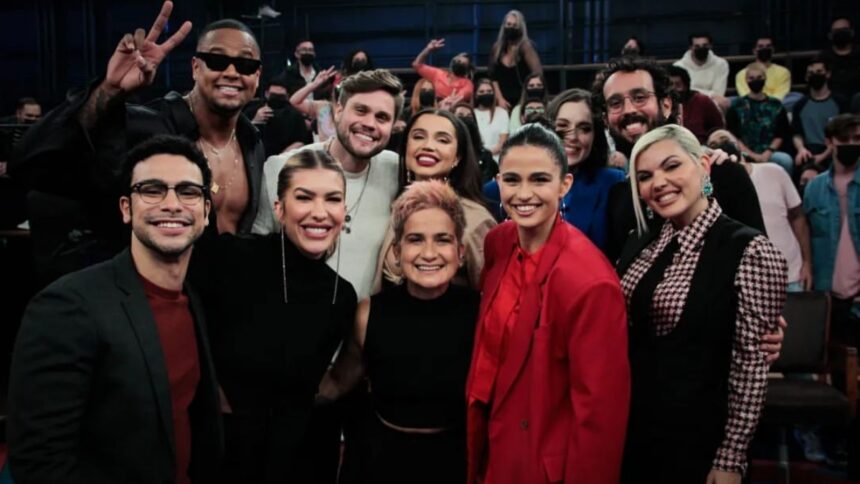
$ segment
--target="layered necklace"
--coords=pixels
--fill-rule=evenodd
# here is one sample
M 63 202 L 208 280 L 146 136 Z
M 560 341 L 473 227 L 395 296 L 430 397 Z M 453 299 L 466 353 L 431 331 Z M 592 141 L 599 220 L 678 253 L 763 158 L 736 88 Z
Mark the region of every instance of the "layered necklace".
M 213 177 L 210 188 L 212 195 L 218 195 L 222 189 L 226 192 L 233 184 L 238 173 L 239 157 L 239 153 L 238 144 L 236 138 L 236 128 L 234 127 L 227 142 L 222 147 L 217 147 L 201 136 L 196 142 L 197 145 L 207 160 L 207 164 L 213 172 Z M 214 178 L 214 173 L 216 166 L 222 175 L 226 170 L 226 181 L 222 178 L 223 185 L 218 183 Z M 182 97 L 187 103 L 193 115 L 195 115 L 194 107 L 189 95 Z M 232 155 L 232 164 L 224 169 L 224 163 L 229 163 L 230 155 Z M 227 162 L 222 157 L 222 153 L 228 155 Z M 214 165 L 212 160 L 217 160 Z
M 347 209 L 342 230 L 347 234 L 351 234 L 351 222 L 355 219 L 353 212 L 355 212 L 359 206 L 368 184 L 369 177 L 372 167 L 372 163 L 368 163 L 363 179 L 362 187 L 357 198 L 351 207 L 347 207 Z M 326 152 L 334 158 L 331 152 L 331 146 L 334 139 L 330 139 L 326 146 Z

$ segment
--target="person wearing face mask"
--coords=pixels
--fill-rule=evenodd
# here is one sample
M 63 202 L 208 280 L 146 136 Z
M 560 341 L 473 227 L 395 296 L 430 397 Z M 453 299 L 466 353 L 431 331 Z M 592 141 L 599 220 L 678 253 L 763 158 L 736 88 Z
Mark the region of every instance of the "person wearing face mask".
M 830 90 L 829 83 L 831 73 L 827 64 L 822 58 L 815 58 L 808 64 L 806 72 L 806 79 L 809 92 L 794 105 L 792 115 L 793 142 L 797 153 L 795 157 L 795 165 L 799 167 L 801 173 L 800 184 L 804 185 L 812 178 L 829 167 L 832 148 L 826 145 L 824 133 L 827 122 L 839 114 L 846 111 L 845 100 Z
M 677 95 L 680 103 L 680 113 L 679 117 L 685 127 L 694 133 L 702 144 L 706 141 L 708 133 L 715 129 L 723 128 L 725 124 L 722 114 L 715 102 L 710 98 L 690 88 L 691 78 L 685 69 L 676 65 L 667 66 L 673 90 Z
M 484 145 L 493 155 L 494 159 L 498 162 L 498 156 L 505 141 L 508 137 L 509 129 L 509 116 L 507 111 L 497 104 L 497 92 L 494 88 L 495 82 L 487 78 L 482 78 L 476 84 L 475 109 L 475 115 Z
M 368 53 L 362 49 L 354 49 L 347 54 L 342 61 L 340 70 L 335 77 L 334 85 L 335 89 L 339 86 L 343 79 L 349 76 L 362 71 L 367 71 L 375 69 L 372 59 Z
M 304 118 L 289 102 L 289 98 L 286 86 L 286 78 L 282 73 L 272 78 L 265 92 L 265 98 L 252 101 L 242 110 L 245 114 L 255 125 L 260 131 L 265 151 L 267 157 L 300 147 L 313 141 L 313 137 L 305 122 Z
M 315 80 L 317 76 L 323 72 L 316 62 L 316 53 L 314 43 L 308 39 L 300 39 L 296 44 L 294 55 L 294 62 L 288 65 L 285 71 L 288 81 L 288 92 L 295 93 L 300 89 Z M 328 82 L 317 84 L 314 89 L 306 98 L 310 100 L 327 100 L 331 98 L 333 87 L 333 82 Z M 326 81 L 329 81 L 334 77 L 330 76 Z
M 764 36 L 758 38 L 752 52 L 756 58 L 756 62 L 762 65 L 766 70 L 766 81 L 762 92 L 766 95 L 782 101 L 790 91 L 791 87 L 791 72 L 786 68 L 772 62 L 775 51 L 773 40 L 771 37 Z M 747 69 L 745 68 L 736 73 L 735 82 L 738 96 L 745 96 L 749 94 L 751 89 L 747 83 L 746 76 Z
M 408 117 L 406 117 L 407 121 L 415 114 L 423 109 L 430 108 L 435 108 L 437 105 L 437 96 L 433 84 L 428 80 L 423 78 L 418 80 L 414 86 L 410 100 Z
M 690 88 L 712 98 L 719 102 L 725 95 L 729 71 L 728 62 L 714 53 L 712 49 L 712 37 L 706 33 L 694 33 L 689 35 L 689 47 L 682 58 L 673 64 L 683 68 L 689 73 L 691 80 Z
M 549 97 L 547 92 L 545 79 L 541 73 L 532 73 L 527 76 L 519 100 L 510 112 L 509 133 L 513 132 L 524 124 L 522 120 L 523 111 L 525 102 L 530 99 L 538 99 L 546 106 L 549 102 Z
M 766 67 L 758 62 L 745 67 L 746 82 L 750 90 L 749 94 L 734 99 L 726 115 L 726 128 L 737 137 L 744 157 L 749 161 L 758 163 L 773 162 L 783 167 L 792 176 L 794 164 L 790 155 L 779 149 L 791 138 L 791 130 L 786 111 L 779 99 L 768 96 L 763 92 L 767 80 Z
M 860 156 L 860 114 L 842 114 L 829 121 L 825 129 L 825 141 L 833 152 L 833 163 L 830 168 L 809 182 L 804 193 L 803 208 L 810 222 L 813 259 L 813 286 L 815 290 L 830 292 L 832 304 L 831 335 L 835 341 L 855 347 L 858 343 L 858 321 L 856 315 L 859 308 L 856 299 L 860 293 L 860 213 L 860 172 L 857 167 Z
M 501 26 L 495 43 L 491 46 L 488 64 L 488 73 L 492 82 L 497 105 L 508 111 L 520 100 L 520 95 L 527 75 L 534 73 L 542 73 L 542 68 L 539 56 L 532 42 L 529 38 L 525 18 L 519 10 L 512 10 L 507 13 Z
M 860 48 L 855 44 L 856 36 L 852 20 L 847 17 L 838 17 L 833 20 L 828 37 L 831 45 L 819 53 L 820 57 L 827 62 L 831 69 L 830 87 L 833 91 L 854 104 L 853 98 L 860 92 Z
M 622 56 L 636 57 L 645 55 L 645 48 L 643 42 L 635 36 L 631 36 L 624 44 L 621 51 Z
M 475 118 L 474 109 L 470 104 L 461 102 L 452 106 L 452 111 L 467 127 L 471 141 L 471 145 L 480 168 L 482 185 L 494 179 L 498 171 L 498 166 L 493 157 L 492 153 L 484 147 L 479 129 Z
M 445 39 L 432 39 L 412 62 L 412 66 L 421 77 L 431 83 L 438 99 L 443 99 L 453 95 L 459 96 L 459 101 L 471 102 L 473 95 L 473 85 L 471 80 L 474 70 L 469 53 L 461 52 L 453 57 L 448 70 L 431 66 L 425 63 L 426 58 L 433 52 L 445 47 Z

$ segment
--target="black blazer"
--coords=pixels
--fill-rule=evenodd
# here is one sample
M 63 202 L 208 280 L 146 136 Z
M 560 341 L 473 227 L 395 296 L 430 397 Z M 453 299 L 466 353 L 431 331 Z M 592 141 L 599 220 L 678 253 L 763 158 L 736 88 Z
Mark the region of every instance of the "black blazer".
M 175 447 L 169 381 L 155 321 L 128 248 L 113 259 L 59 279 L 36 296 L 28 305 L 16 343 L 10 375 L 8 435 L 10 467 L 16 484 L 41 483 L 168 483 L 175 479 Z M 203 315 L 198 298 L 186 288 L 194 321 L 200 361 L 200 381 L 191 408 L 192 448 L 189 474 L 194 482 L 211 482 L 223 445 L 218 392 Z

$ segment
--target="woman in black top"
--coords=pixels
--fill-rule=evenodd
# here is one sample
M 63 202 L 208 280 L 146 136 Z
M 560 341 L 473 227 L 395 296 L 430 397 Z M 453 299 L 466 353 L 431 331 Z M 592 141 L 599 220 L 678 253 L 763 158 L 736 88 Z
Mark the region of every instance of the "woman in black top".
M 525 79 L 529 74 L 542 73 L 541 63 L 537 52 L 528 36 L 527 26 L 523 14 L 517 10 L 511 10 L 506 14 L 505 19 L 500 28 L 497 39 L 491 48 L 488 66 L 489 76 L 493 83 L 497 101 L 497 105 L 509 111 L 519 100 Z
M 195 247 L 190 274 L 194 285 L 200 291 L 206 312 L 216 370 L 223 394 L 226 451 L 222 483 L 251 482 L 257 483 L 310 482 L 308 460 L 304 457 L 306 425 L 318 385 L 336 349 L 350 329 L 357 302 L 353 287 L 325 263 L 341 229 L 345 215 L 345 180 L 341 167 L 323 152 L 303 151 L 286 161 L 278 180 L 279 199 L 274 206 L 283 227 L 281 233 L 260 237 L 242 237 L 223 235 Z
M 370 459 L 366 482 L 448 483 L 462 481 L 465 476 L 465 383 L 470 361 L 475 323 L 479 305 L 479 294 L 472 289 L 450 283 L 463 261 L 464 213 L 457 196 L 451 188 L 439 181 L 413 182 L 394 203 L 392 211 L 396 253 L 406 284 L 389 288 L 360 304 L 357 312 L 354 337 L 346 346 L 320 386 L 319 400 L 332 400 L 347 392 L 365 371 L 369 381 L 373 424 L 368 440 Z

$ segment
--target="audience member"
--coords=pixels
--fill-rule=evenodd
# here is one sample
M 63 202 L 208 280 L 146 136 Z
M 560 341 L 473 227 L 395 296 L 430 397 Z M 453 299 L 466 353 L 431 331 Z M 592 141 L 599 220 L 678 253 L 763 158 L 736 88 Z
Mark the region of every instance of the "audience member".
M 538 53 L 529 37 L 524 16 L 519 10 L 512 10 L 507 13 L 501 26 L 496 40 L 491 48 L 487 66 L 495 97 L 495 104 L 507 111 L 518 102 L 526 76 L 532 73 L 542 73 L 542 67 Z
M 673 64 L 685 69 L 689 74 L 692 82 L 690 88 L 718 101 L 725 96 L 729 71 L 728 62 L 714 53 L 712 49 L 712 39 L 709 33 L 694 33 L 689 35 L 689 47 L 681 59 Z
M 304 118 L 290 103 L 284 74 L 273 77 L 266 89 L 264 99 L 249 102 L 243 110 L 244 113 L 261 132 L 265 153 L 267 157 L 291 150 L 312 142 L 312 135 L 305 123 Z
M 772 60 L 775 50 L 773 39 L 768 36 L 763 36 L 758 38 L 752 51 L 756 58 L 756 62 L 761 64 L 766 70 L 766 81 L 762 92 L 766 95 L 782 101 L 791 89 L 791 74 L 788 69 L 780 65 L 773 63 Z M 735 84 L 738 96 L 748 96 L 752 90 L 747 81 L 747 67 L 739 71 L 736 75 L 735 80 Z
M 42 108 L 39 102 L 35 98 L 29 97 L 23 97 L 17 101 L 15 114 L 0 118 L 0 125 L 11 125 L 15 124 L 20 125 L 12 129 L 3 128 L 2 131 L 8 134 L 8 142 L 9 148 L 17 144 L 20 139 L 22 138 L 28 127 L 38 121 L 42 115 Z
M 634 57 L 641 56 L 646 56 L 645 49 L 643 42 L 635 36 L 630 36 L 627 40 L 623 45 L 621 51 L 621 56 L 630 56 Z
M 723 116 L 718 107 L 712 99 L 690 88 L 691 80 L 687 71 L 682 67 L 672 65 L 667 67 L 673 90 L 677 94 L 680 105 L 680 119 L 685 127 L 694 133 L 701 144 L 706 142 L 708 134 L 715 129 L 723 128 L 725 124 Z
M 804 185 L 813 177 L 829 167 L 832 148 L 827 146 L 824 134 L 827 122 L 839 114 L 847 110 L 844 99 L 831 91 L 829 84 L 831 73 L 827 63 L 821 59 L 815 57 L 807 67 L 806 74 L 808 93 L 794 105 L 792 115 L 793 142 L 797 153 L 795 157 L 795 164 L 801 172 L 800 183 Z
M 47 287 L 31 301 L 22 322 L 12 359 L 8 419 L 9 461 L 14 482 L 114 483 L 119 482 L 214 482 L 223 445 L 218 390 L 201 303 L 184 282 L 194 242 L 203 234 L 212 207 L 209 188 L 213 178 L 206 160 L 192 142 L 177 136 L 157 136 L 131 149 L 121 170 L 123 194 L 119 199 L 122 222 L 131 227 L 130 246 L 110 260 L 69 275 Z
M 425 60 L 429 54 L 445 46 L 445 39 L 435 39 L 430 41 L 412 62 L 412 66 L 422 78 L 431 82 L 437 99 L 441 100 L 455 94 L 462 101 L 471 102 L 473 93 L 473 85 L 471 80 L 474 70 L 470 55 L 465 52 L 458 53 L 451 61 L 449 69 L 442 69 L 425 64 Z
M 337 74 L 333 66 L 316 75 L 314 79 L 293 93 L 289 100 L 291 105 L 297 110 L 306 116 L 315 121 L 316 129 L 315 138 L 317 142 L 323 142 L 335 135 L 336 130 L 334 120 L 334 99 L 313 98 L 312 94 Z
M 860 325 L 856 315 L 858 309 L 856 298 L 860 292 L 860 206 L 860 171 L 856 168 L 860 154 L 860 115 L 842 114 L 832 119 L 825 127 L 825 141 L 832 150 L 833 163 L 830 168 L 809 182 L 804 193 L 803 207 L 811 226 L 814 281 L 815 290 L 830 292 L 832 304 L 831 315 L 831 335 L 834 340 L 855 347 L 858 343 L 858 329 Z
M 483 297 L 467 387 L 468 482 L 508 483 L 581 482 L 596 484 L 618 482 L 629 401 L 629 368 L 627 360 L 627 326 L 624 303 L 618 280 L 606 258 L 581 232 L 560 219 L 560 202 L 573 182 L 562 143 L 553 132 L 537 124 L 528 124 L 512 135 L 501 152 L 499 177 L 502 203 L 512 220 L 502 224 L 488 234 L 485 241 L 485 267 L 482 282 Z M 532 450 L 523 453 L 523 439 L 527 434 Z
M 336 89 L 343 80 L 351 75 L 364 71 L 374 70 L 375 66 L 371 57 L 364 49 L 353 49 L 343 58 L 339 72 L 335 75 L 334 86 Z
M 498 166 L 491 152 L 484 147 L 480 132 L 476 120 L 473 107 L 467 103 L 459 103 L 453 106 L 452 111 L 468 128 L 471 141 L 471 145 L 473 149 L 480 168 L 482 185 L 494 179 L 498 171 Z
M 642 207 L 634 204 L 638 229 L 621 254 L 618 270 L 627 305 L 631 377 L 631 404 L 621 482 L 637 483 L 646 474 L 655 482 L 740 483 L 747 466 L 747 448 L 754 434 L 767 392 L 768 363 L 756 345 L 767 332 L 776 331 L 786 293 L 786 261 L 765 235 L 723 215 L 720 205 L 712 198 L 713 188 L 708 174 L 710 159 L 693 134 L 681 126 L 670 124 L 651 130 L 638 139 L 631 156 L 630 190 L 633 198 L 643 198 L 647 207 L 665 220 L 660 230 L 652 230 Z
M 434 86 L 432 82 L 423 78 L 417 81 L 413 89 L 410 99 L 409 107 L 410 111 L 408 119 L 411 119 L 413 115 L 423 109 L 430 108 L 435 108 L 437 105 L 437 98 Z
M 507 111 L 497 104 L 498 96 L 494 86 L 498 83 L 487 78 L 483 78 L 476 82 L 475 105 L 474 113 L 484 145 L 493 155 L 494 159 L 498 161 L 502 146 L 508 137 L 509 129 L 509 116 Z
M 171 92 L 144 107 L 123 102 L 127 97 L 153 83 L 158 67 L 168 53 L 180 43 L 191 30 L 191 22 L 184 22 L 163 44 L 156 43 L 169 18 L 173 3 L 167 0 L 148 34 L 140 28 L 135 35 L 126 33 L 113 53 L 104 78 L 91 83 L 88 88 L 71 96 L 34 126 L 21 141 L 17 157 L 10 162 L 10 173 L 31 189 L 81 201 L 86 225 L 70 229 L 91 236 L 63 237 L 47 244 L 55 247 L 46 256 L 55 267 L 67 268 L 64 261 L 79 268 L 109 258 L 127 245 L 126 232 L 115 216 L 116 205 L 113 195 L 122 189 L 116 179 L 116 166 L 130 148 L 156 134 L 179 134 L 197 142 L 214 171 L 211 188 L 215 222 L 206 230 L 233 233 L 249 233 L 258 208 L 264 149 L 257 130 L 240 111 L 256 92 L 261 71 L 260 50 L 251 30 L 240 22 L 229 19 L 216 21 L 202 29 L 191 64 L 195 85 L 186 96 Z
M 778 164 L 791 176 L 794 164 L 791 156 L 780 149 L 792 136 L 787 114 L 781 102 L 776 98 L 766 95 L 763 91 L 767 78 L 766 67 L 759 63 L 752 63 L 744 69 L 747 84 L 750 90 L 749 94 L 734 99 L 726 115 L 726 125 L 728 130 L 737 137 L 744 156 L 747 160 L 758 163 L 772 162 Z
M 860 92 L 860 48 L 855 43 L 855 31 L 852 20 L 847 17 L 838 17 L 833 20 L 828 37 L 831 43 L 830 47 L 821 51 L 819 55 L 828 65 L 831 70 L 830 86 L 833 91 L 848 101 L 854 102 L 854 96 Z
M 284 72 L 287 77 L 288 87 L 288 91 L 294 94 L 302 88 L 313 81 L 321 71 L 320 67 L 315 63 L 316 55 L 314 43 L 308 39 L 302 39 L 297 42 L 294 53 L 295 62 L 289 65 Z M 310 101 L 317 100 L 326 100 L 332 98 L 333 82 L 319 83 L 316 88 L 307 97 Z M 333 78 L 330 75 L 329 80 Z
M 545 80 L 542 73 L 532 73 L 526 77 L 520 97 L 516 104 L 510 112 L 509 127 L 509 133 L 512 133 L 525 123 L 522 120 L 524 104 L 528 99 L 537 99 L 541 100 L 545 107 L 549 101 Z

